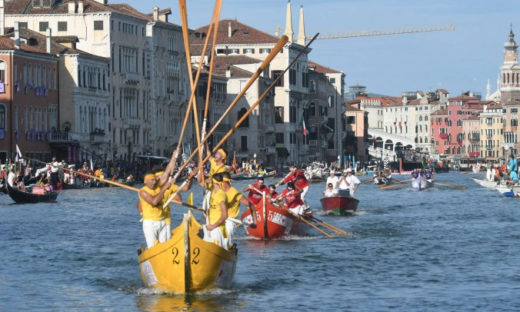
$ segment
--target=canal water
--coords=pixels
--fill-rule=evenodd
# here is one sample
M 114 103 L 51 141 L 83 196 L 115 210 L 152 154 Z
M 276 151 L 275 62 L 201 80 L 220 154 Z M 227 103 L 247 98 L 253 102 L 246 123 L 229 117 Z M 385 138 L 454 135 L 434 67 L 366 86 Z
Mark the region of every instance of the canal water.
M 54 204 L 13 205 L 9 197 L 0 194 L 0 311 L 280 311 L 285 310 L 318 311 L 520 311 L 520 200 L 502 197 L 498 192 L 482 188 L 470 180 L 471 174 L 437 174 L 436 181 L 467 186 L 465 191 L 439 186 L 419 192 L 408 186 L 382 191 L 372 184 L 362 185 L 356 194 L 360 201 L 358 212 L 351 217 L 318 217 L 350 232 L 348 237 L 327 239 L 317 232 L 310 232 L 310 236 L 265 242 L 246 238 L 242 229 L 238 240 L 239 260 L 233 288 L 186 298 L 156 293 L 143 287 L 140 278 L 136 250 L 144 240 L 136 207 L 137 195 L 129 191 L 116 188 L 63 191 Z M 312 184 L 308 197 L 313 210 L 319 215 L 323 184 Z M 173 211 L 173 223 L 179 221 L 185 209 L 177 206 Z M 236 181 L 236 186 L 242 188 L 248 182 Z M 195 195 L 200 195 L 200 189 L 194 188 Z

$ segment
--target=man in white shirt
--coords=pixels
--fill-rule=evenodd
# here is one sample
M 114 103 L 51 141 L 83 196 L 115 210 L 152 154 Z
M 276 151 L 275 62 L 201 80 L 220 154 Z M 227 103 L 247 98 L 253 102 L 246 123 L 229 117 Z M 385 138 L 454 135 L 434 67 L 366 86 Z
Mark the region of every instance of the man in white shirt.
M 359 184 L 361 183 L 359 179 L 355 176 L 354 176 L 352 171 L 349 167 L 349 169 L 345 170 L 342 176 L 337 183 L 340 195 L 341 196 L 345 196 L 347 189 L 350 196 L 354 196 L 354 192 L 356 191 Z
M 327 183 L 327 187 L 325 191 L 323 193 L 325 197 L 333 197 L 338 196 L 338 190 L 334 188 L 332 183 Z
M 335 172 L 331 168 L 329 177 L 327 177 L 325 190 L 327 190 L 329 184 L 332 184 L 334 189 L 336 190 L 338 179 L 339 178 L 335 176 Z

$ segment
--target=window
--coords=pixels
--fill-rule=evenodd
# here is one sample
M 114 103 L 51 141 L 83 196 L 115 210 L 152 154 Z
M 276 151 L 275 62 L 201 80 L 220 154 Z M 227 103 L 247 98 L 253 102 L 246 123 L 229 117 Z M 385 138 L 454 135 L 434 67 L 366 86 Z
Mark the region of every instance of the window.
M 511 119 L 511 126 L 518 126 L 518 120 L 516 119 Z
M 2 104 L 0 104 L 0 129 L 5 129 L 6 127 L 6 109 L 4 105 Z
M 510 111 L 512 113 L 518 113 L 518 108 L 511 108 Z
M 290 85 L 296 85 L 296 69 L 290 69 L 289 72 L 289 81 Z
M 290 123 L 296 123 L 296 107 L 294 106 L 290 106 Z
M 241 136 L 241 145 L 240 150 L 242 151 L 246 151 L 248 150 L 247 143 L 248 139 L 247 141 L 247 136 Z
M 45 32 L 49 27 L 49 23 L 47 22 L 39 22 L 39 31 L 41 32 Z
M 330 108 L 334 106 L 333 96 L 330 96 L 329 94 L 328 99 L 328 107 Z
M 282 107 L 275 107 L 275 123 L 280 124 L 284 122 L 284 108 Z
M 101 20 L 97 20 L 99 21 L 94 21 L 94 30 L 103 30 L 103 21 Z
M 329 80 L 331 84 L 333 84 L 337 81 L 336 80 L 335 78 L 330 78 L 330 80 Z
M 281 75 L 282 71 L 280 70 L 274 70 L 270 73 L 272 73 L 272 79 L 274 80 L 278 78 Z M 282 86 L 284 85 L 284 81 L 283 77 L 277 81 L 275 86 Z
M 276 133 L 276 143 L 279 144 L 284 144 L 284 133 Z
M 26 22 L 19 22 L 19 29 L 27 29 L 28 27 L 28 23 Z
M 41 0 L 33 0 L 33 7 L 40 7 L 41 5 Z
M 355 116 L 347 116 L 347 124 L 355 124 Z
M 260 48 L 259 51 L 260 54 L 269 54 L 271 51 L 271 49 L 269 48 Z
M 67 31 L 67 22 L 63 21 L 62 22 L 58 22 L 58 31 L 62 31 L 63 32 Z
M 237 116 L 237 122 L 247 113 L 247 109 L 245 107 L 238 111 Z M 241 123 L 239 127 L 242 128 L 248 128 L 249 126 L 249 120 L 248 115 L 242 123 Z
M 255 52 L 253 48 L 244 48 L 243 50 L 243 54 L 254 54 Z
M 316 81 L 312 80 L 310 81 L 310 85 L 309 92 L 312 93 L 316 93 Z
M 43 0 L 43 7 L 50 7 L 51 5 L 51 0 Z

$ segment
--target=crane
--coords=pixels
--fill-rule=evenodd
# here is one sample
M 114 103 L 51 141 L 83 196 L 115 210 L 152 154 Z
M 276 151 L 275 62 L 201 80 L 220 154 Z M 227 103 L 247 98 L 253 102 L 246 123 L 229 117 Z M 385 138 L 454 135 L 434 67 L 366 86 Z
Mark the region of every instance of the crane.
M 346 38 L 362 37 L 373 36 L 381 36 L 401 34 L 418 33 L 426 32 L 449 31 L 456 31 L 456 25 L 447 25 L 445 26 L 435 26 L 423 27 L 405 28 L 390 30 L 366 30 L 350 32 L 335 34 L 331 34 L 321 35 L 316 39 L 319 40 L 339 39 Z M 305 39 L 309 40 L 312 39 L 312 36 L 309 36 Z

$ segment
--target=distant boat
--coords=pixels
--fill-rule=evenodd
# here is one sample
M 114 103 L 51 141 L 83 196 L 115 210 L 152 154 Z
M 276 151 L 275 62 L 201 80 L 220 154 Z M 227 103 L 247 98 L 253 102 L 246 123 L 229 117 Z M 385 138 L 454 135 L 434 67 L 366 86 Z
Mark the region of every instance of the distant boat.
M 284 208 L 275 206 L 268 200 L 264 201 L 263 199 L 254 207 L 257 215 L 257 224 L 256 228 L 246 227 L 246 230 L 249 235 L 256 238 L 265 239 L 276 239 L 286 235 L 306 235 L 307 225 L 300 221 Z M 249 208 L 241 215 L 241 220 L 245 223 L 251 224 L 253 220 Z
M 7 188 L 9 196 L 18 204 L 32 203 L 47 202 L 55 202 L 59 193 L 58 191 L 46 192 L 42 194 L 37 194 L 19 190 L 10 186 L 11 185 L 7 184 Z
M 432 179 L 428 179 L 425 177 L 421 175 L 420 174 L 417 178 L 413 178 L 411 182 L 411 187 L 420 191 L 427 188 L 431 187 L 433 185 L 433 181 Z

